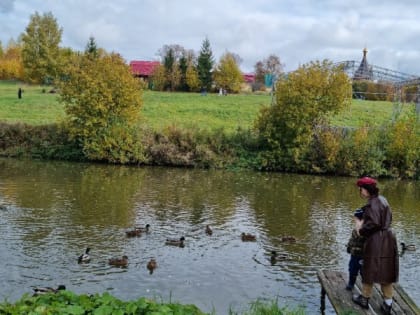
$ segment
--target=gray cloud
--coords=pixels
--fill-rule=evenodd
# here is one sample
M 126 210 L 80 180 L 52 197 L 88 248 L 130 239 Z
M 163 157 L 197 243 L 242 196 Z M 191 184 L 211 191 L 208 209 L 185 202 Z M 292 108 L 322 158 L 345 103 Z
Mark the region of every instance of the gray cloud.
M 13 9 L 14 4 L 15 0 L 0 0 L 0 12 L 2 13 L 6 13 L 12 11 Z
M 354 0 L 350 2 L 345 0 L 261 0 L 257 1 L 243 0 L 145 0 L 141 1 L 129 0 L 70 0 L 66 1 L 46 0 L 0 0 L 0 12 L 7 12 L 0 17 L 0 41 L 5 42 L 12 37 L 17 38 L 29 22 L 29 16 L 35 12 L 52 12 L 63 29 L 62 45 L 80 50 L 84 49 L 89 37 L 94 36 L 99 46 L 111 51 L 119 51 L 127 61 L 135 59 L 155 59 L 157 51 L 165 44 L 178 44 L 198 52 L 205 37 L 209 38 L 216 61 L 226 50 L 236 53 L 243 59 L 242 70 L 251 72 L 255 63 L 273 53 L 278 55 L 289 71 L 304 63 L 314 60 L 330 59 L 335 62 L 346 60 L 361 60 L 364 46 L 368 49 L 368 60 L 371 64 L 413 74 L 420 74 L 420 21 L 415 14 L 420 11 L 420 2 L 413 0 L 392 1 L 388 0 Z

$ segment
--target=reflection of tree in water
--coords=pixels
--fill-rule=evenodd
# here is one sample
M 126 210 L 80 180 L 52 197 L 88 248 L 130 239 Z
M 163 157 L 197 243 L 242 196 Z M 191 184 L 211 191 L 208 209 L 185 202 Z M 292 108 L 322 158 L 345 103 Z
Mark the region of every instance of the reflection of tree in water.
M 156 219 L 163 221 L 168 220 L 178 220 L 182 210 L 182 220 L 188 220 L 192 225 L 200 223 L 209 218 L 217 224 L 221 224 L 225 222 L 234 214 L 235 208 L 235 196 L 237 195 L 235 186 L 231 185 L 233 173 L 218 171 L 212 171 L 176 169 L 149 168 L 145 170 L 145 176 L 146 180 L 141 185 L 136 196 L 136 203 L 140 206 L 145 203 L 150 203 L 150 196 L 153 196 L 153 202 L 152 206 Z
M 29 242 L 29 246 L 42 244 L 48 238 L 61 238 L 60 234 L 65 235 L 65 239 L 79 238 L 81 233 L 86 238 L 95 233 L 95 228 L 115 226 L 124 227 L 131 225 L 135 216 L 132 210 L 132 197 L 138 188 L 138 183 L 141 179 L 142 172 L 134 172 L 128 167 L 72 163 L 24 161 L 13 160 L 6 162 L 2 162 L 2 171 L 0 175 L 4 184 L 1 192 L 19 208 L 18 215 L 13 221 L 22 238 Z

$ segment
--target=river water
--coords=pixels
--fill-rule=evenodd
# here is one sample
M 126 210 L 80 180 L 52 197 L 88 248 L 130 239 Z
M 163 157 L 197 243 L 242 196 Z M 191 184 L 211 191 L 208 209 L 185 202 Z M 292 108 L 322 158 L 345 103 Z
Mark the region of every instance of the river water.
M 315 272 L 321 268 L 347 271 L 348 257 L 345 247 L 351 232 L 353 210 L 365 204 L 358 194 L 354 178 L 309 176 L 290 174 L 183 169 L 151 167 L 145 168 L 59 162 L 24 161 L 9 159 L 0 159 L 0 254 L 2 258 L 0 300 L 14 301 L 37 286 L 56 286 L 60 284 L 77 293 L 101 293 L 106 291 L 123 300 L 133 300 L 143 296 L 160 300 L 196 304 L 202 311 L 225 315 L 231 310 L 238 312 L 249 309 L 249 303 L 257 299 L 278 300 L 278 304 L 295 308 L 303 306 L 308 314 L 320 314 L 320 286 Z M 399 241 L 417 245 L 417 251 L 405 253 L 400 259 L 400 283 L 419 306 L 420 304 L 420 182 L 381 180 L 379 184 L 382 194 L 386 196 L 393 210 L 393 227 Z M 151 224 L 150 233 L 134 238 L 127 238 L 124 233 L 131 228 Z M 108 266 L 108 258 L 125 255 L 130 258 L 127 269 Z M 78 265 L 77 258 L 87 247 L 91 247 L 91 263 Z M 166 237 L 177 238 L 185 236 L 185 247 L 165 246 Z M 256 242 L 241 242 L 241 232 L 256 234 Z M 153 257 L 157 259 L 158 267 L 151 275 L 145 265 Z M 272 249 L 281 257 L 272 264 L 270 258 Z M 283 242 L 283 236 L 293 236 L 297 242 Z M 212 236 L 206 235 L 205 227 L 208 223 L 213 230 Z M 333 314 L 332 306 L 327 303 L 326 314 Z

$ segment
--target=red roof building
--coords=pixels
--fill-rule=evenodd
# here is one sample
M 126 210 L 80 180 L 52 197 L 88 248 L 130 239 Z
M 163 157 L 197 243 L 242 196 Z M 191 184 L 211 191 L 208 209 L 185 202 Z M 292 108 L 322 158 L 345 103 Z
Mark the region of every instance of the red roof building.
M 147 78 L 152 75 L 153 72 L 156 67 L 160 65 L 160 61 L 131 61 L 130 64 L 129 63 L 132 72 L 135 76 Z
M 248 83 L 254 83 L 255 81 L 255 74 L 251 73 L 244 73 L 243 76 L 245 82 Z

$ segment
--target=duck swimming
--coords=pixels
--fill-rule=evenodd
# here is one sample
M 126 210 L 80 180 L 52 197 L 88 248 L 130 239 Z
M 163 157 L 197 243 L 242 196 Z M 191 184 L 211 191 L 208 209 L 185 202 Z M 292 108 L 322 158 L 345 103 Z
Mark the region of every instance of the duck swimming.
M 167 238 L 165 244 L 168 245 L 181 247 L 185 247 L 184 246 L 185 237 L 182 236 L 181 238 L 177 239 L 173 239 Z
M 90 261 L 90 255 L 89 257 L 90 248 L 86 248 L 85 253 L 84 253 L 78 257 L 78 261 L 79 265 L 81 263 L 89 263 Z
M 273 250 L 272 250 L 270 255 L 270 259 L 271 265 L 275 265 L 277 261 L 277 252 Z
M 212 235 L 213 232 L 210 226 L 208 225 L 206 225 L 206 227 L 205 231 L 207 235 Z
M 56 293 L 60 290 L 66 290 L 66 289 L 65 285 L 60 285 L 56 288 L 48 287 L 38 287 L 33 289 L 34 291 L 34 292 L 33 296 L 37 296 L 50 293 Z
M 147 269 L 149 270 L 150 274 L 152 274 L 155 268 L 156 269 L 157 267 L 157 263 L 155 259 L 153 257 L 147 264 Z
M 296 242 L 296 238 L 293 236 L 283 236 L 281 239 L 282 242 Z
M 400 243 L 400 244 L 402 248 L 402 251 L 414 251 L 416 250 L 416 246 L 413 244 L 408 244 L 408 245 L 403 242 Z
M 274 250 L 272 250 L 270 254 L 270 259 L 271 265 L 275 265 L 277 261 L 282 260 L 283 260 L 287 259 L 287 255 L 283 254 L 280 254 L 280 255 Z
M 124 267 L 128 265 L 128 257 L 125 255 L 121 257 L 123 258 L 110 258 L 108 261 L 109 265 Z
M 146 224 L 145 227 L 136 227 L 135 229 L 141 232 L 142 233 L 149 233 L 150 224 Z
M 243 232 L 241 235 L 242 242 L 243 241 L 256 241 L 256 236 L 252 234 L 246 233 Z
M 136 229 L 130 230 L 125 232 L 127 237 L 134 237 L 141 236 L 141 232 L 142 234 L 141 230 L 137 229 L 139 228 L 134 228 Z

